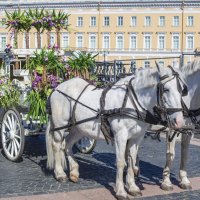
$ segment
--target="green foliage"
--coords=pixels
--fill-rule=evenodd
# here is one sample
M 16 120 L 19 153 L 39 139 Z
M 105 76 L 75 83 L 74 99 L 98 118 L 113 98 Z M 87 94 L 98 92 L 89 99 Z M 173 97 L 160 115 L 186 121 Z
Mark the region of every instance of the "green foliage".
M 95 65 L 95 58 L 98 54 L 93 55 L 92 53 L 77 51 L 79 52 L 72 52 L 72 56 L 70 57 L 68 61 L 68 65 L 69 65 L 72 71 L 73 72 L 77 71 L 81 76 L 83 76 L 85 72 L 86 71 L 90 71 Z
M 3 83 L 1 84 L 0 85 L 0 107 L 7 108 L 15 106 L 19 104 L 19 101 L 20 93 L 17 88 L 11 85 L 11 83 Z
M 48 50 L 49 49 L 43 48 L 42 47 L 41 51 L 37 51 L 37 49 L 34 53 L 34 57 L 30 58 L 29 65 L 30 66 L 28 66 L 31 72 L 35 71 L 33 70 L 37 70 L 38 73 L 43 73 L 42 69 L 44 66 L 47 72 L 48 73 L 53 73 L 59 75 L 57 76 L 62 76 L 62 73 L 65 69 L 63 64 L 57 54 L 59 53 L 59 51 L 53 48 Z
M 27 97 L 26 101 L 24 102 L 29 103 L 30 109 L 28 114 L 27 119 L 38 120 L 40 124 L 46 124 L 47 122 L 46 104 L 46 101 L 48 97 L 48 92 L 47 90 L 43 90 L 39 92 L 32 90 Z

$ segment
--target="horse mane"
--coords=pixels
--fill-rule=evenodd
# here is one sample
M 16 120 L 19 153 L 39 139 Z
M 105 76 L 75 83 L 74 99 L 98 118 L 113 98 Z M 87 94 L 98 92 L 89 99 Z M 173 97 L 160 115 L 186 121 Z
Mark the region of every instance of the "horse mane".
M 189 64 L 182 66 L 184 67 L 180 67 L 182 68 L 180 69 L 184 76 L 192 75 L 194 73 L 200 70 L 200 59 L 196 59 L 190 63 L 187 63 Z
M 152 87 L 156 84 L 157 84 L 159 79 L 158 78 L 158 72 L 156 68 L 146 68 L 144 69 L 140 69 L 136 70 L 136 74 L 137 74 L 135 78 L 134 85 L 135 89 L 139 89 L 144 88 Z

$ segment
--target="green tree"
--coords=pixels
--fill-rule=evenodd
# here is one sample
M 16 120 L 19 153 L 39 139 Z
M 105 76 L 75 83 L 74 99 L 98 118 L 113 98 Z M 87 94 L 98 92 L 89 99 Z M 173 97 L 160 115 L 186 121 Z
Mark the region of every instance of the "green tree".
M 8 12 L 5 10 L 6 15 L 7 19 L 5 25 L 8 27 L 5 27 L 10 29 L 8 30 L 13 32 L 12 33 L 14 37 L 14 46 L 17 50 L 18 46 L 18 37 L 19 31 L 20 33 L 23 29 L 23 24 L 21 20 L 22 19 L 23 19 L 25 14 L 24 13 L 23 11 L 22 13 L 20 9 L 16 10 L 12 11 L 14 12 Z
M 44 30 L 43 24 L 44 10 L 45 9 L 38 10 L 40 9 L 35 8 L 37 9 L 33 10 L 29 9 L 28 11 L 28 15 L 32 20 L 32 26 L 36 29 L 37 33 L 37 36 L 38 48 L 41 49 L 41 34 Z
M 52 16 L 52 21 L 54 25 L 56 31 L 57 39 L 57 45 L 60 49 L 60 32 L 62 29 L 67 30 L 68 30 L 69 25 L 67 24 L 69 23 L 66 23 L 68 20 L 69 15 L 60 10 L 61 11 L 57 12 L 54 10 L 53 9 Z
M 70 58 L 69 56 L 68 64 L 70 67 L 74 76 L 80 76 L 86 79 L 89 79 L 89 72 L 91 69 L 91 68 L 95 66 L 95 58 L 98 54 L 93 55 L 93 54 L 89 52 L 90 53 L 86 52 L 76 51 L 77 52 L 72 52 L 72 56 Z

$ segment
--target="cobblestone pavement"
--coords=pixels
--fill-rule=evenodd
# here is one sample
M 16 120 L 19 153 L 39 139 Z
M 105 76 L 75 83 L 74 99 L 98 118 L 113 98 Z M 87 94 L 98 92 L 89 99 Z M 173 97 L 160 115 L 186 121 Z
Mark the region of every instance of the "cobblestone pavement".
M 86 155 L 76 153 L 76 157 L 80 166 L 80 179 L 78 183 L 73 183 L 69 181 L 65 183 L 58 183 L 54 178 L 52 172 L 46 171 L 46 157 L 44 136 L 35 137 L 27 137 L 23 159 L 17 163 L 10 162 L 0 153 L 0 197 L 25 196 L 40 194 L 47 194 L 52 193 L 73 191 L 104 187 L 114 193 L 114 186 L 116 169 L 115 164 L 115 158 L 114 147 L 105 143 L 104 141 L 98 141 L 97 145 L 92 154 Z M 140 179 L 141 184 L 157 185 L 158 189 L 162 178 L 162 172 L 165 161 L 165 147 L 164 138 L 161 142 L 152 140 L 150 137 L 146 137 L 142 145 L 139 152 L 141 172 Z M 188 177 L 200 177 L 200 147 L 195 145 L 190 145 L 190 154 L 188 164 Z M 139 198 L 142 199 L 185 199 L 200 200 L 200 190 L 195 191 L 189 191 L 161 196 L 147 197 Z M 178 185 L 178 171 L 180 159 L 180 144 L 177 143 L 176 148 L 176 156 L 171 173 L 173 184 Z

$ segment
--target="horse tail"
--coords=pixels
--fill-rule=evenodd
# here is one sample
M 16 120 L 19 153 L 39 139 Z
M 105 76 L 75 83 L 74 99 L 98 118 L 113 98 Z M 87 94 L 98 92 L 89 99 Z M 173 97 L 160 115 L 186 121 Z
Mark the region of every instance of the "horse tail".
M 54 169 L 54 159 L 53 144 L 53 132 L 50 131 L 50 130 L 52 126 L 52 123 L 51 116 L 47 125 L 46 132 L 46 142 L 47 158 L 47 168 L 50 170 Z

